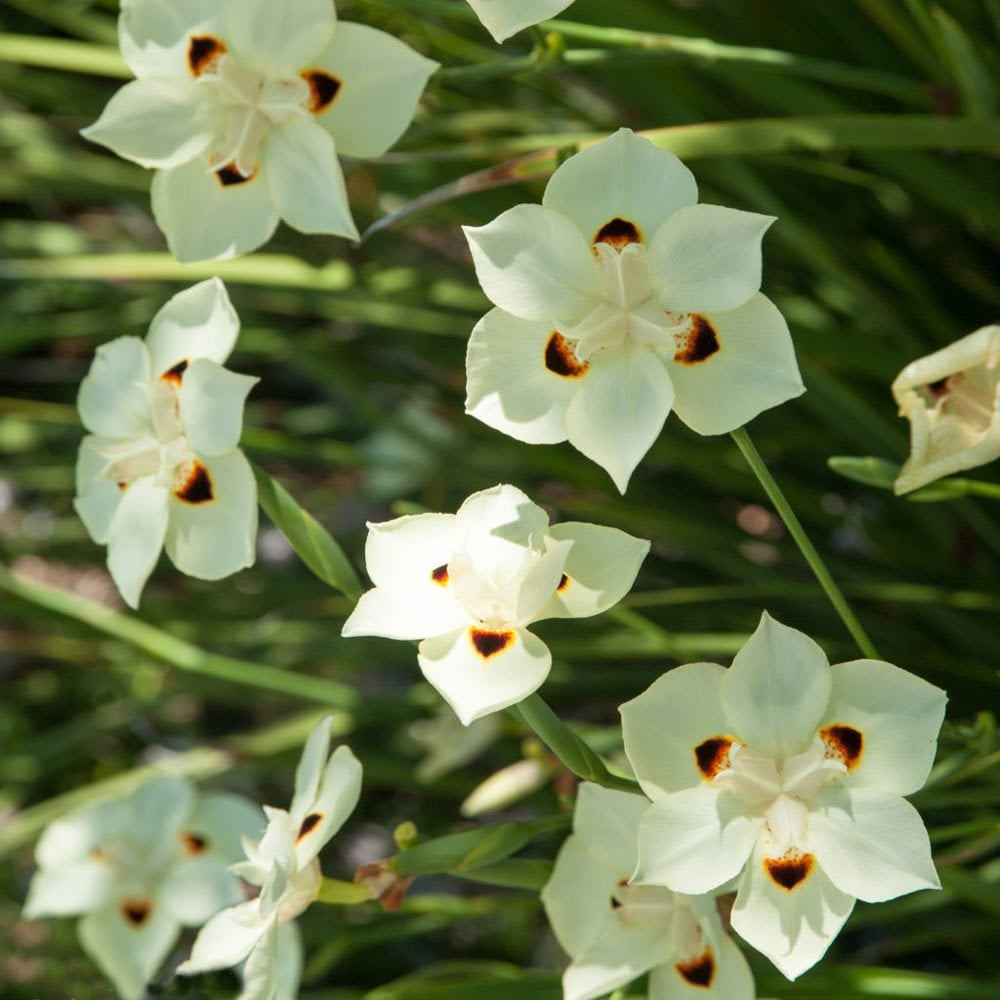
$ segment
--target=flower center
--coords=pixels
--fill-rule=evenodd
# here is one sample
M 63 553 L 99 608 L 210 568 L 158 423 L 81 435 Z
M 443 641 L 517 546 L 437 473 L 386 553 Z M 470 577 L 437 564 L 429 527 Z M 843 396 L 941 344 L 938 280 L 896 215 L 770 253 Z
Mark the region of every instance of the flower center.
M 468 553 L 457 553 L 447 565 L 449 586 L 468 614 L 488 629 L 500 629 L 517 621 L 520 592 L 526 576 L 542 554 L 518 545 L 519 553 L 514 553 L 500 565 L 490 567 L 490 571 L 483 571 L 484 560 L 473 560 Z
M 985 364 L 974 366 L 922 387 L 922 392 L 932 427 L 938 426 L 947 421 L 962 425 L 966 431 L 978 437 L 988 430 L 995 416 L 997 391 L 1000 386 L 1000 368 L 991 360 Z

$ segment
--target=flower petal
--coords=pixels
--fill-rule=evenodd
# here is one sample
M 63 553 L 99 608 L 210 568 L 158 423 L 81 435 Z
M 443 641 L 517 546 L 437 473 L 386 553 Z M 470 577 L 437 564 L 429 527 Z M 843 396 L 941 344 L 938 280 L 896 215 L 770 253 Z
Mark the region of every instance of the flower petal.
M 534 204 L 525 204 L 510 209 L 483 227 L 462 227 L 469 242 L 478 279 L 485 293 L 496 306 L 522 319 L 554 321 L 570 326 L 580 321 L 600 300 L 600 278 L 597 264 L 581 231 L 565 216 Z
M 217 37 L 225 26 L 225 12 L 230 4 L 226 2 L 206 2 L 202 0 L 127 0 L 122 6 L 118 24 L 120 48 L 127 64 L 137 77 L 162 76 L 183 77 L 189 72 L 188 54 L 190 37 L 208 34 Z
M 534 444 L 558 443 L 567 439 L 566 411 L 579 383 L 579 377 L 561 374 L 546 364 L 548 344 L 556 334 L 549 321 L 520 319 L 500 309 L 493 309 L 475 325 L 468 345 L 466 412 L 494 428 L 518 440 Z
M 573 819 L 574 834 L 579 837 L 596 866 L 613 874 L 616 881 L 624 877 L 630 877 L 637 864 L 637 832 L 641 819 L 650 803 L 644 796 L 604 788 L 589 782 L 579 784 Z
M 265 822 L 261 807 L 240 796 L 226 793 L 208 793 L 199 795 L 194 810 L 184 821 L 184 833 L 196 835 L 203 843 L 203 849 L 230 864 L 244 859 L 243 838 L 258 839 L 263 833 Z
M 289 813 L 295 823 L 299 823 L 309 810 L 316 797 L 328 758 L 333 720 L 332 716 L 325 716 L 313 729 L 308 737 L 296 769 L 294 791 Z
M 763 846 L 754 852 L 741 883 L 731 918 L 733 929 L 750 944 L 769 958 L 787 978 L 794 979 L 821 959 L 852 911 L 856 899 L 837 889 L 820 867 L 814 866 L 808 877 L 790 891 L 777 884 L 766 874 Z
M 657 356 L 647 348 L 626 344 L 622 348 L 600 352 L 591 358 L 589 369 L 567 410 L 568 437 L 571 444 L 607 471 L 623 495 L 633 471 L 658 436 L 670 411 L 673 399 L 673 389 L 670 378 Z
M 274 1000 L 297 1000 L 302 973 L 304 952 L 301 935 L 296 921 L 290 921 L 277 927 L 277 980 L 275 986 Z
M 710 938 L 714 961 L 712 978 L 709 984 L 704 985 L 684 977 L 676 960 L 667 962 L 654 968 L 651 972 L 649 980 L 649 1000 L 755 1000 L 756 993 L 753 975 L 745 957 L 738 947 L 720 927 L 718 933 Z
M 79 922 L 77 928 L 82 947 L 114 985 L 123 1000 L 140 1000 L 144 993 L 144 988 L 162 964 L 179 937 L 180 927 L 164 908 L 154 901 L 139 923 L 126 919 L 120 906 L 113 906 L 85 915 Z
M 122 490 L 114 481 L 100 477 L 107 467 L 107 459 L 99 452 L 99 439 L 89 435 L 82 440 L 78 454 L 75 473 L 76 483 L 76 494 L 74 506 L 92 540 L 98 544 L 106 544 L 113 516 L 121 500 Z
M 60 864 L 50 869 L 39 869 L 31 880 L 28 895 L 23 908 L 23 918 L 30 920 L 48 916 L 65 916 L 86 913 L 102 907 L 112 898 L 118 879 L 117 872 L 99 855 Z
M 699 434 L 720 434 L 742 426 L 759 413 L 797 396 L 805 391 L 799 372 L 793 344 L 784 318 L 770 300 L 758 293 L 743 305 L 731 311 L 696 317 L 701 330 L 707 323 L 714 337 L 713 350 L 707 357 L 692 361 L 688 352 L 677 351 L 668 369 L 675 392 L 674 408 L 678 417 Z
M 454 554 L 457 538 L 455 514 L 425 513 L 400 517 L 386 522 L 369 523 L 365 552 L 366 569 L 371 580 L 378 586 L 401 583 L 425 583 L 432 571 L 449 562 Z
M 733 793 L 705 785 L 660 796 L 645 812 L 639 826 L 638 841 L 639 860 L 633 883 L 661 885 L 680 893 L 699 894 L 712 891 L 738 874 L 745 864 L 764 825 L 763 817 L 746 815 L 742 802 Z
M 181 572 L 202 580 L 219 580 L 253 564 L 255 559 L 258 516 L 256 482 L 251 467 L 242 452 L 234 450 L 206 461 L 195 455 L 195 461 L 206 473 L 210 482 L 210 497 L 187 502 L 176 492 L 169 495 L 170 512 L 166 540 L 167 555 Z
M 333 76 L 340 85 L 333 100 L 317 117 L 317 121 L 330 132 L 340 153 L 347 156 L 368 158 L 382 155 L 396 142 L 409 126 L 426 83 L 439 64 L 424 57 L 392 35 L 366 25 L 341 22 L 330 43 L 311 65 Z
M 661 924 L 630 923 L 623 921 L 614 921 L 608 934 L 602 935 L 566 969 L 562 979 L 564 1000 L 594 1000 L 624 985 L 666 959 L 670 955 L 672 941 Z
M 186 780 L 169 775 L 162 775 L 153 778 L 142 785 L 131 794 L 125 802 L 127 817 L 122 823 L 137 843 L 141 843 L 150 855 L 172 848 L 185 821 L 194 809 L 196 798 L 194 787 Z
M 630 234 L 630 241 L 649 243 L 665 220 L 679 210 L 697 202 L 697 184 L 691 171 L 672 153 L 657 148 L 650 141 L 623 127 L 608 138 L 579 152 L 561 164 L 552 176 L 545 191 L 542 203 L 546 208 L 559 212 L 572 220 L 592 244 L 601 241 L 603 230 L 615 223 L 629 223 L 636 232 Z
M 702 786 L 711 777 L 699 768 L 697 750 L 710 740 L 730 734 L 730 724 L 722 707 L 721 685 L 727 669 L 715 663 L 694 663 L 677 667 L 664 674 L 643 693 L 620 707 L 626 755 L 644 792 L 653 800 L 666 793 Z
M 827 659 L 821 648 L 809 637 L 776 621 L 764 611 L 757 629 L 737 654 L 721 685 L 723 707 L 735 734 L 755 752 L 768 757 L 785 758 L 803 752 L 814 738 L 820 721 L 826 712 L 832 688 L 832 675 Z
M 136 438 L 152 433 L 151 406 L 149 393 L 150 375 L 150 361 L 146 346 L 137 337 L 120 337 L 97 348 L 94 360 L 80 387 L 77 404 L 81 419 L 87 430 L 94 434 L 119 439 Z
M 206 359 L 221 365 L 225 363 L 235 344 L 240 328 L 240 322 L 222 281 L 216 277 L 201 282 L 177 293 L 166 302 L 153 318 L 146 339 L 152 378 L 159 378 L 182 362 L 190 363 L 197 359 Z
M 557 541 L 571 542 L 572 546 L 563 568 L 563 578 L 550 602 L 534 616 L 534 620 L 550 618 L 580 618 L 600 614 L 619 602 L 629 591 L 650 548 L 650 543 L 614 528 L 579 522 L 566 522 L 550 526 L 548 536 Z
M 770 217 L 709 204 L 699 204 L 682 208 L 669 217 L 652 238 L 649 249 L 649 261 L 654 280 L 659 286 L 659 300 L 664 307 L 675 312 L 711 313 L 734 309 L 748 301 L 760 289 L 762 268 L 761 243 L 765 231 L 776 219 Z
M 235 876 L 228 870 L 227 863 L 217 856 L 207 853 L 173 865 L 160 883 L 156 900 L 181 926 L 200 927 L 211 917 L 225 907 L 237 904 L 244 898 L 240 884 Z
M 452 707 L 463 724 L 467 725 L 476 719 L 517 703 L 536 690 L 547 677 L 551 664 L 551 654 L 543 642 L 525 629 L 514 629 L 495 632 L 472 627 L 446 635 L 423 640 L 418 651 L 418 661 L 423 674 Z
M 316 798 L 301 815 L 292 812 L 292 821 L 298 823 L 295 850 L 298 867 L 302 869 L 316 856 L 321 849 L 340 829 L 357 804 L 360 795 L 362 779 L 362 766 L 347 745 L 340 745 L 332 754 L 324 770 Z
M 125 810 L 122 800 L 113 800 L 75 810 L 59 818 L 46 827 L 35 847 L 35 859 L 40 869 L 56 869 L 63 865 L 89 859 L 94 850 L 100 847 L 112 831 L 121 827 Z
M 148 168 L 170 168 L 185 164 L 206 151 L 224 126 L 221 110 L 207 100 L 207 91 L 193 79 L 151 77 L 128 82 L 114 94 L 96 123 L 80 131 L 81 135 L 112 150 L 119 156 Z
M 818 862 L 833 883 L 843 892 L 869 902 L 882 902 L 917 890 L 939 888 L 940 883 L 932 860 L 927 832 L 919 814 L 911 804 L 899 796 L 867 788 L 857 789 L 830 787 L 822 792 L 817 803 L 810 811 L 809 834 Z
M 293 3 L 276 3 L 272 0 L 242 0 L 230 5 L 226 39 L 242 63 L 262 75 L 279 78 L 293 76 L 309 65 L 326 46 L 335 32 L 336 14 L 333 0 L 297 0 Z
M 196 358 L 185 371 L 178 394 L 180 417 L 188 443 L 194 450 L 208 456 L 221 455 L 236 448 L 242 433 L 244 403 L 249 392 L 260 379 L 234 373 L 209 360 Z
M 280 126 L 272 127 L 262 151 L 262 170 L 278 213 L 292 227 L 304 233 L 325 233 L 357 239 L 359 234 L 350 212 L 345 183 L 333 138 L 313 121 L 302 118 L 294 118 Z
M 273 1000 L 277 985 L 279 966 L 279 951 L 280 941 L 277 922 L 272 922 L 268 927 L 266 932 L 255 945 L 248 956 L 242 971 L 243 987 L 236 1000 Z
M 209 920 L 201 929 L 193 945 L 190 957 L 178 967 L 177 972 L 182 975 L 191 975 L 235 965 L 245 959 L 271 925 L 272 921 L 259 918 L 259 900 L 253 899 L 221 911 Z
M 541 551 L 548 528 L 548 515 L 521 490 L 509 484 L 499 484 L 471 495 L 461 505 L 455 515 L 455 529 L 456 545 L 473 558 L 493 552 L 489 540 L 509 542 L 515 548 L 529 547 Z M 483 546 L 484 552 L 476 551 L 479 545 Z
M 428 572 L 428 582 L 395 584 L 375 588 L 363 594 L 341 630 L 342 637 L 354 637 L 372 635 L 405 640 L 423 639 L 450 633 L 469 624 L 470 617 L 448 589 L 431 582 Z
M 158 561 L 167 531 L 168 509 L 168 491 L 156 483 L 154 477 L 148 476 L 136 480 L 127 487 L 113 516 L 109 527 L 107 562 L 109 571 L 123 599 L 133 609 L 137 608 L 142 590 Z
M 165 234 L 171 253 L 181 262 L 228 258 L 254 250 L 270 239 L 277 225 L 279 216 L 272 202 L 272 196 L 259 171 L 244 183 L 224 184 L 203 157 L 176 168 L 155 173 L 151 188 L 152 208 L 157 224 Z
M 850 788 L 870 788 L 902 795 L 912 794 L 924 785 L 933 763 L 947 699 L 945 692 L 913 674 L 887 663 L 870 660 L 858 660 L 833 666 L 833 690 L 823 725 L 849 726 L 862 735 L 860 755 L 845 781 Z
M 569 7 L 574 0 L 467 0 L 470 6 L 493 37 L 497 43 L 501 43 L 522 29 L 552 17 Z

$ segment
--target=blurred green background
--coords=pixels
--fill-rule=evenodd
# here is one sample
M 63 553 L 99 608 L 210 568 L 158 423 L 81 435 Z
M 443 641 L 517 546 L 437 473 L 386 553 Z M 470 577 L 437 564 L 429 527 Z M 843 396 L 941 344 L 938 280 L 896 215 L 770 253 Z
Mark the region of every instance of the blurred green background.
M 154 313 L 172 293 L 215 271 L 224 277 L 244 328 L 230 367 L 262 378 L 248 405 L 244 449 L 332 532 L 361 571 L 365 522 L 421 509 L 453 511 L 469 493 L 507 480 L 562 519 L 595 520 L 653 540 L 653 551 L 630 599 L 600 619 L 540 625 L 556 661 L 543 695 L 603 753 L 618 753 L 617 707 L 677 662 L 730 659 L 764 609 L 818 639 L 835 663 L 858 654 L 729 438 L 698 438 L 672 417 L 624 497 L 569 446 L 527 447 L 463 416 L 465 340 L 486 306 L 458 225 L 483 223 L 514 203 L 539 200 L 546 173 L 579 137 L 651 128 L 695 170 L 703 200 L 780 217 L 766 238 L 764 288 L 789 318 L 808 393 L 752 422 L 753 437 L 885 658 L 948 689 L 952 700 L 932 783 L 914 798 L 929 827 L 945 890 L 858 909 L 825 961 L 792 985 L 752 954 L 761 996 L 987 998 L 1000 996 L 1000 742 L 997 738 L 1000 530 L 996 500 L 908 501 L 837 476 L 825 464 L 832 454 L 904 458 L 908 428 L 896 416 L 887 385 L 907 362 L 998 318 L 1000 0 L 576 0 L 557 38 L 527 31 L 499 50 L 460 0 L 341 0 L 339 14 L 386 29 L 442 63 L 411 130 L 383 161 L 348 164 L 351 201 L 361 228 L 426 192 L 527 152 L 553 150 L 521 170 L 538 175 L 517 185 L 488 187 L 414 212 L 359 246 L 284 230 L 260 253 L 226 265 L 175 265 L 148 213 L 149 174 L 78 137 L 119 85 L 114 0 L 1 0 L 0 26 L 0 886 L 0 999 L 99 1000 L 111 991 L 77 947 L 72 921 L 20 922 L 34 838 L 65 805 L 108 792 L 107 780 L 152 763 L 276 805 L 287 802 L 299 746 L 325 706 L 365 766 L 363 803 L 325 855 L 325 874 L 348 879 L 357 865 L 393 854 L 392 829 L 409 820 L 428 838 L 467 828 L 458 805 L 489 773 L 539 750 L 507 715 L 441 777 L 426 781 L 428 753 L 455 747 L 457 730 L 420 676 L 409 644 L 338 638 L 349 603 L 310 574 L 264 518 L 257 566 L 217 585 L 186 579 L 164 561 L 146 589 L 138 618 L 106 615 L 123 607 L 72 507 L 74 454 L 82 433 L 73 400 L 97 345 L 123 334 L 142 335 Z M 305 999 L 558 998 L 562 960 L 533 892 L 494 888 L 445 875 L 417 880 L 401 911 L 314 906 L 302 920 L 308 951 Z M 552 780 L 492 819 L 530 820 L 566 812 L 567 775 L 551 765 Z M 236 980 L 222 972 L 212 979 L 154 985 L 156 996 L 234 996 Z M 551 862 L 563 834 L 549 832 L 528 845 L 524 856 Z M 998 484 L 995 466 L 971 475 Z

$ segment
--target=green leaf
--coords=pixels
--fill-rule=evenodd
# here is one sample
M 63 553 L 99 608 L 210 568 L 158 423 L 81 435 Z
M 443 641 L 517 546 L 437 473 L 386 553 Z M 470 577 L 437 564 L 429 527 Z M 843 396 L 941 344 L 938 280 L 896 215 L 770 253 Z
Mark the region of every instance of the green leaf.
M 891 491 L 899 472 L 899 463 L 871 456 L 830 456 L 827 461 L 828 467 L 833 471 L 853 481 Z
M 551 876 L 552 863 L 544 860 L 512 858 L 468 872 L 453 872 L 459 877 L 469 881 L 501 887 L 522 889 L 537 892 L 541 890 Z
M 285 537 L 302 561 L 318 578 L 354 601 L 360 597 L 363 588 L 352 566 L 338 543 L 308 512 L 304 510 L 284 488 L 257 466 L 253 465 L 258 487 L 259 505 Z

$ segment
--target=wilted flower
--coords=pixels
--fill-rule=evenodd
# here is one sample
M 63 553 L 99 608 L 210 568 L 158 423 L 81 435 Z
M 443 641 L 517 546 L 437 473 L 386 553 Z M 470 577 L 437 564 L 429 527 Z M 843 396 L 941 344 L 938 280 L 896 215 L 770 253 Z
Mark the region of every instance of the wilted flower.
M 639 825 L 639 861 L 633 882 L 689 893 L 706 893 L 738 877 L 738 891 L 731 926 L 793 979 L 820 959 L 850 913 L 857 898 L 876 903 L 921 889 L 939 887 L 924 826 L 917 811 L 903 798 L 923 786 L 932 765 L 946 701 L 946 693 L 910 673 L 882 661 L 858 660 L 831 667 L 821 649 L 807 637 L 765 615 L 728 670 L 716 664 L 698 662 L 673 669 L 621 709 L 626 752 L 644 791 L 653 801 Z
M 134 608 L 164 546 L 177 569 L 199 579 L 218 580 L 254 563 L 257 525 L 256 482 L 249 464 L 239 448 L 245 398 L 258 379 L 233 373 L 221 366 L 232 351 L 240 325 L 222 282 L 213 278 L 174 295 L 154 317 L 145 342 L 135 337 L 121 337 L 100 347 L 79 392 L 78 407 L 84 427 L 91 432 L 81 443 L 76 470 L 76 509 L 94 542 L 108 545 L 108 568 L 124 600 Z
M 251 251 L 270 239 L 280 218 L 302 232 L 357 237 L 337 156 L 371 157 L 383 154 L 408 127 L 426 81 L 437 66 L 390 35 L 361 24 L 339 23 L 331 0 L 123 0 L 118 30 L 122 55 L 137 77 L 114 95 L 98 121 L 82 134 L 145 167 L 158 169 L 152 185 L 153 213 L 175 256 L 184 261 L 226 257 Z
M 575 522 L 549 526 L 547 514 L 515 486 L 501 485 L 470 496 L 454 514 L 427 513 L 370 525 L 366 548 L 367 571 L 376 587 L 364 594 L 342 629 L 345 636 L 375 635 L 407 640 L 421 639 L 417 658 L 425 677 L 444 697 L 464 724 L 524 699 L 542 684 L 551 667 L 551 653 L 526 626 L 545 618 L 585 617 L 601 613 L 621 599 L 631 586 L 650 545 L 616 529 Z
M 294 920 L 315 900 L 322 880 L 317 854 L 345 822 L 360 798 L 362 767 L 348 747 L 343 745 L 329 755 L 331 717 L 321 720 L 308 739 L 295 775 L 295 792 L 289 811 L 265 806 L 268 824 L 261 841 L 242 840 L 247 860 L 234 865 L 231 870 L 262 890 L 257 897 L 219 912 L 202 928 L 193 946 L 191 957 L 178 968 L 178 974 L 190 975 L 244 963 L 243 972 L 244 987 L 237 1000 L 272 1000 L 276 997 L 295 997 L 301 972 L 301 944 Z
M 137 1000 L 178 939 L 182 926 L 197 927 L 222 908 L 243 898 L 239 881 L 227 867 L 241 856 L 240 837 L 259 834 L 264 822 L 260 809 L 235 796 L 213 793 L 198 795 L 187 782 L 170 776 L 151 780 L 126 798 L 74 811 L 47 827 L 35 850 L 38 870 L 32 880 L 24 910 L 25 918 L 81 915 L 77 930 L 83 947 L 125 1000 Z
M 717 434 L 735 429 L 763 411 L 803 392 L 788 326 L 774 305 L 758 291 L 761 280 L 761 239 L 773 218 L 697 202 L 697 185 L 691 172 L 674 156 L 624 128 L 610 138 L 571 157 L 552 176 L 540 205 L 517 205 L 484 227 L 466 229 L 479 282 L 496 307 L 475 326 L 469 346 L 467 411 L 493 427 L 529 444 L 567 441 L 607 470 L 623 493 L 638 462 L 656 439 L 671 408 L 698 434 Z
M 591 1000 L 611 992 L 650 970 L 649 1000 L 754 1000 L 754 980 L 744 957 L 722 928 L 713 896 L 687 896 L 662 887 L 629 885 L 629 880 L 637 864 L 636 839 L 641 816 L 650 803 L 643 797 L 584 783 L 579 788 L 573 819 L 573 833 L 561 847 L 551 878 L 542 891 L 542 900 L 558 941 L 573 959 L 563 977 L 563 1000 Z
M 911 453 L 894 484 L 896 494 L 906 493 L 944 476 L 981 465 L 1000 457 L 1000 409 L 997 402 L 1000 385 L 1000 324 L 981 328 L 942 349 L 909 364 L 893 382 L 892 391 L 901 415 L 910 421 Z
M 570 6 L 575 0 L 468 0 L 469 4 L 480 20 L 497 42 L 501 43 L 514 34 L 525 28 L 555 16 Z

